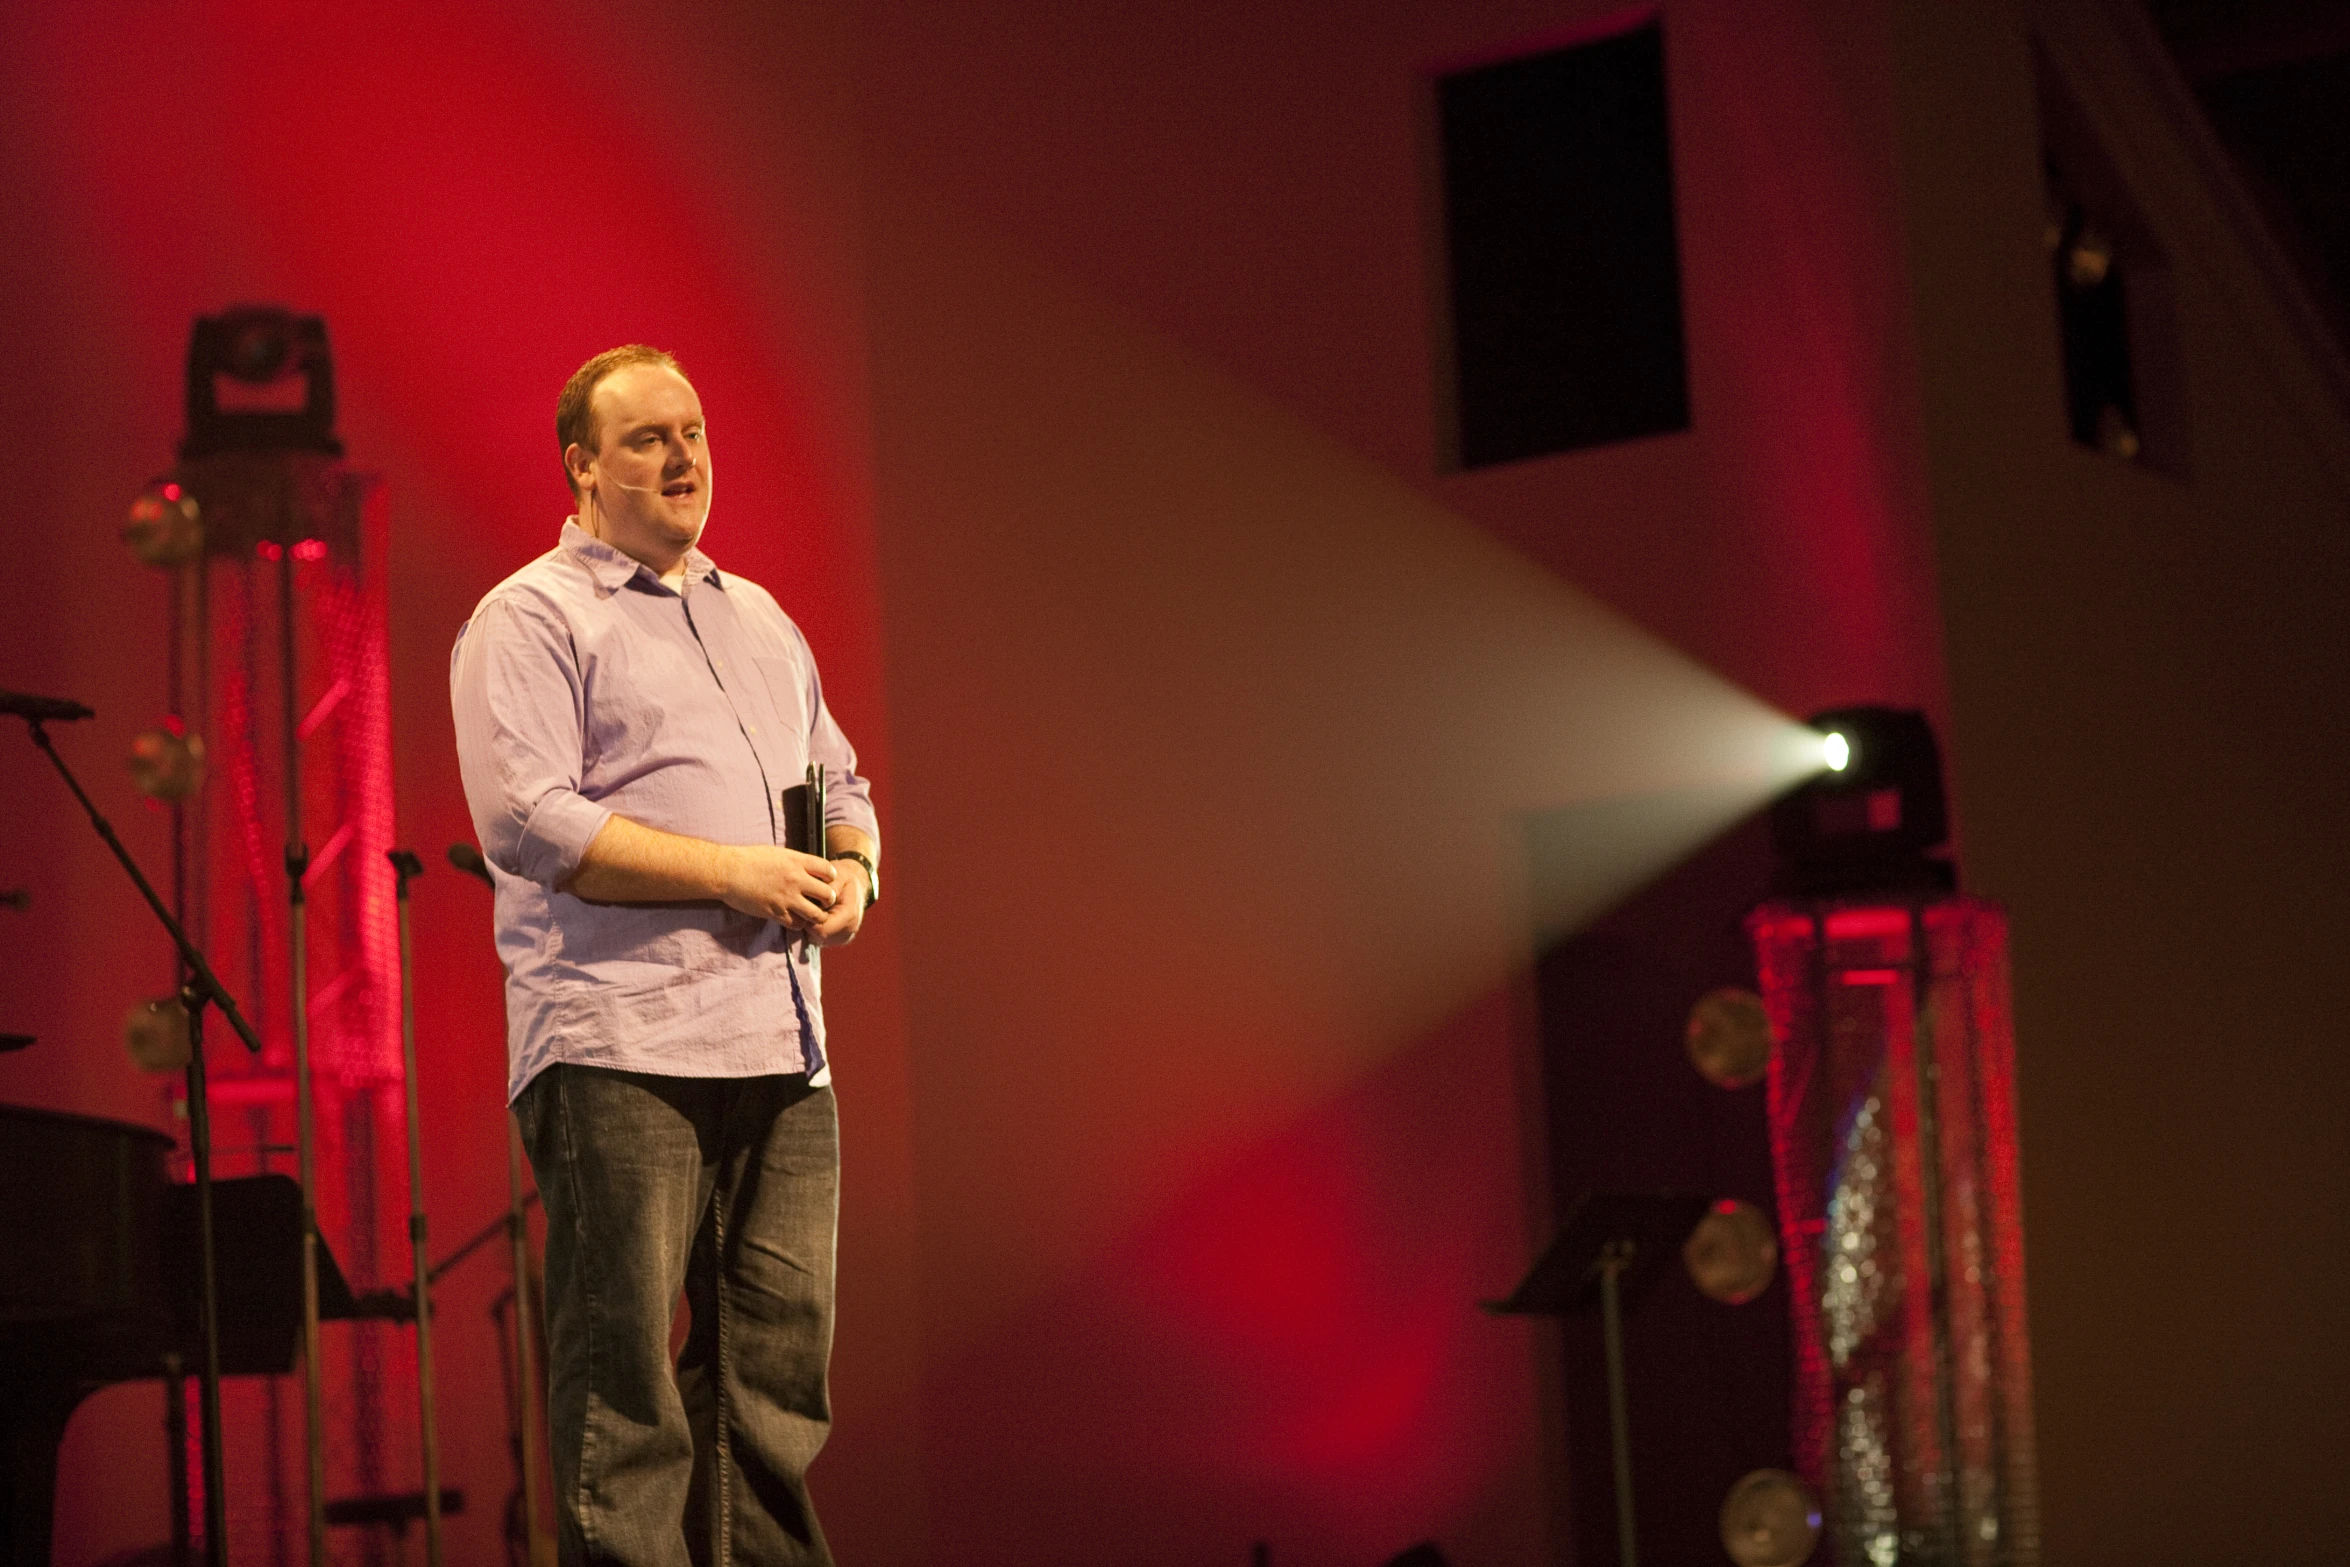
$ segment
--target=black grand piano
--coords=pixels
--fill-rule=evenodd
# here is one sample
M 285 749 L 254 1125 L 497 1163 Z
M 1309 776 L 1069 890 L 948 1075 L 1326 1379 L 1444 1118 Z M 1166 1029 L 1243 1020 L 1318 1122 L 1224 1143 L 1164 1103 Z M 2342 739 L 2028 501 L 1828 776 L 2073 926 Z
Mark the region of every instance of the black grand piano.
M 0 1106 L 0 1464 L 0 1557 L 13 1564 L 48 1562 L 57 1448 L 69 1416 L 84 1396 L 107 1383 L 163 1374 L 165 1354 L 179 1345 L 164 1283 L 163 1241 L 170 1139 L 151 1129 L 108 1120 Z
M 166 1375 L 170 1356 L 191 1376 L 201 1362 L 195 1190 L 166 1177 L 172 1141 L 151 1127 L 0 1104 L 0 1567 L 45 1567 L 49 1560 L 58 1446 L 72 1412 L 87 1395 L 108 1384 Z M 213 1182 L 223 1374 L 276 1374 L 293 1369 L 299 1335 L 301 1202 L 297 1183 L 278 1174 Z M 321 1247 L 321 1317 L 404 1316 L 405 1296 L 356 1299 Z

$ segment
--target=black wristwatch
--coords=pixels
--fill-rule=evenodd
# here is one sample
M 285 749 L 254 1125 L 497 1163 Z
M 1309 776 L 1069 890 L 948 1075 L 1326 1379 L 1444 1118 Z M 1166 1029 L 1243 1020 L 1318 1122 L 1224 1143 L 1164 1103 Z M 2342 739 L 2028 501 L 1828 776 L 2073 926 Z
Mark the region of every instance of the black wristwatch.
M 833 860 L 853 860 L 862 866 L 868 877 L 868 889 L 863 908 L 868 911 L 879 899 L 878 873 L 873 860 L 861 851 L 849 849 L 828 852 L 827 858 Z

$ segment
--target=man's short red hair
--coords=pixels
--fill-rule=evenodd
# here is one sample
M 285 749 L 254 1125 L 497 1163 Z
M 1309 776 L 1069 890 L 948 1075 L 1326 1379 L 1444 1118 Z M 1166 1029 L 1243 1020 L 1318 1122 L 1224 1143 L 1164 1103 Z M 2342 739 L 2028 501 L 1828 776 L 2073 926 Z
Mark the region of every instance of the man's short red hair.
M 618 370 L 653 363 L 685 375 L 674 356 L 664 351 L 641 343 L 624 345 L 601 352 L 584 363 L 567 381 L 559 396 L 556 415 L 559 461 L 574 443 L 591 453 L 599 450 L 593 407 L 594 392 L 602 380 Z M 579 490 L 565 462 L 565 477 L 576 499 Z

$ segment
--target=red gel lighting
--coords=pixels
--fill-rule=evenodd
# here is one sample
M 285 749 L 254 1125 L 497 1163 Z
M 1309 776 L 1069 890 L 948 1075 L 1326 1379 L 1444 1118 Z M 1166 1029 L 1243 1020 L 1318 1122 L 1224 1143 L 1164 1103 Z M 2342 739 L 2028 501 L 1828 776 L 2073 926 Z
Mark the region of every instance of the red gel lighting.
M 1832 942 L 1873 937 L 1906 937 L 1910 927 L 1911 915 L 1906 907 L 1858 907 L 1838 909 L 1826 915 L 1826 936 Z M 1808 925 L 1808 918 L 1800 923 Z
M 262 541 L 256 545 L 256 553 L 260 559 L 273 562 L 279 560 L 283 553 L 282 547 L 273 541 Z
M 1998 1542 L 2019 1561 L 2037 1552 L 2037 1511 L 2006 917 L 1994 904 L 1946 896 L 1914 905 L 1772 904 L 1747 922 L 1775 1036 L 1766 1101 L 1796 1362 L 1792 1430 L 1797 1469 L 1817 1494 L 1839 1562 L 1865 1561 L 1909 1529 Z
M 292 548 L 293 555 L 297 560 L 306 561 L 322 560 L 326 554 L 326 546 L 322 539 L 311 538 L 297 542 Z

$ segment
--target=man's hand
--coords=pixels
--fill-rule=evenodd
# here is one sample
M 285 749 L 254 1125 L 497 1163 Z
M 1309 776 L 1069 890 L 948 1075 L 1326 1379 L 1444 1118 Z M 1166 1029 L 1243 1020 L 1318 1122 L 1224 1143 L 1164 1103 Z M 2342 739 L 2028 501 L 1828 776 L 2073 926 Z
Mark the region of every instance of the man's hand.
M 845 901 L 861 911 L 863 889 L 841 876 L 839 864 L 784 847 L 748 845 L 731 847 L 729 871 L 721 898 L 729 907 L 757 917 L 778 920 L 795 929 L 809 931 L 821 942 L 825 927 L 837 920 Z
M 843 945 L 854 939 L 862 924 L 870 891 L 864 867 L 853 859 L 827 861 L 836 874 L 833 905 L 824 918 L 810 929 L 810 939 L 820 946 Z
M 864 867 L 853 860 L 832 860 L 772 845 L 726 845 L 659 831 L 614 814 L 591 841 L 576 872 L 558 889 L 601 902 L 674 902 L 715 898 L 741 913 L 779 921 L 822 946 L 845 944 L 858 933 L 872 890 Z M 853 850 L 878 860 L 879 846 L 870 836 L 851 826 L 835 823 L 827 831 L 828 850 Z

